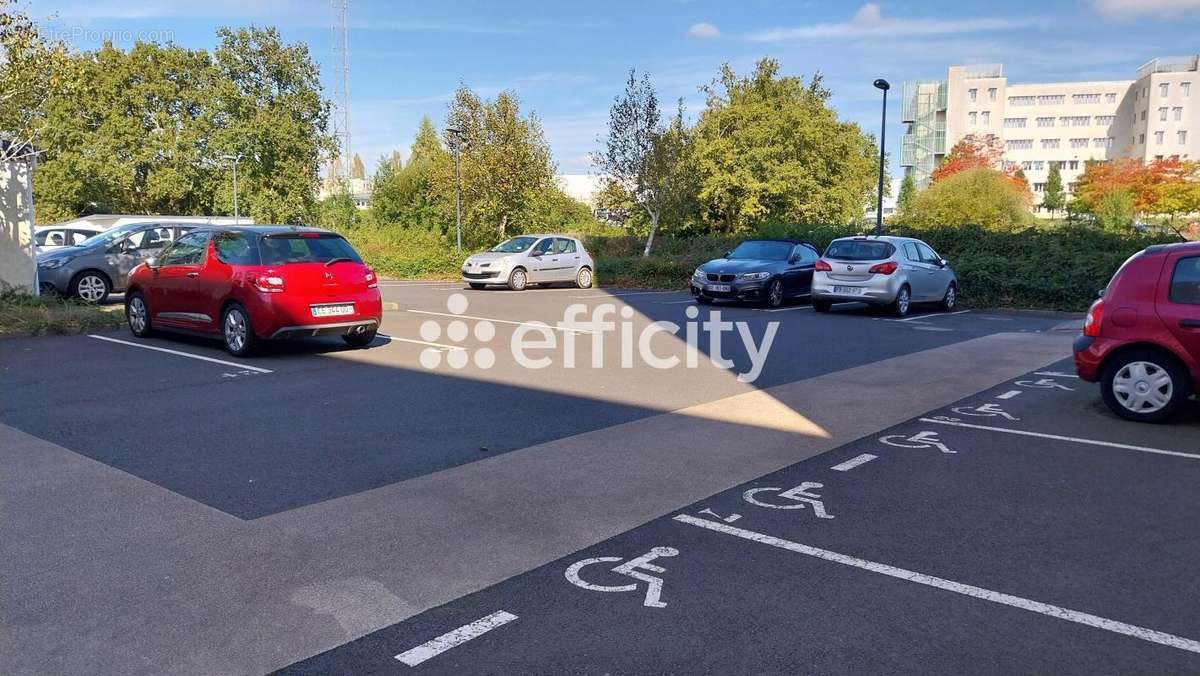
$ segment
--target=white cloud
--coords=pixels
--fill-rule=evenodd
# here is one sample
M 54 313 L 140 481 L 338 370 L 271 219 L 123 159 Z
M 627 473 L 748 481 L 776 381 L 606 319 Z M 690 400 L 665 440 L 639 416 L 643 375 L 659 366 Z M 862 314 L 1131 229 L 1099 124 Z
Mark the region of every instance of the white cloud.
M 714 25 L 710 23 L 700 22 L 691 25 L 688 30 L 688 36 L 705 39 L 719 37 L 720 33 L 719 29 Z
M 877 3 L 867 3 L 861 7 L 850 21 L 838 23 L 828 23 L 794 27 L 775 28 L 750 35 L 751 40 L 757 42 L 777 42 L 822 39 L 870 37 L 913 37 L 970 33 L 1005 30 L 1030 26 L 1041 22 L 1036 18 L 1008 19 L 1004 18 L 940 19 L 926 18 L 910 19 L 885 17 Z
M 1152 16 L 1160 18 L 1174 17 L 1187 12 L 1200 11 L 1200 0 L 1092 0 L 1092 6 L 1100 13 L 1111 18 L 1127 18 L 1141 16 Z

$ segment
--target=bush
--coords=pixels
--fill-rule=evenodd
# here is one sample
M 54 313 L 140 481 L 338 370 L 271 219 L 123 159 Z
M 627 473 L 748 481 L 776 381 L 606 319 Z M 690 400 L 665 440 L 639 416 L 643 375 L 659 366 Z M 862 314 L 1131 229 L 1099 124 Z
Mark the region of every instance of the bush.
M 929 227 L 949 223 L 979 223 L 997 230 L 1010 231 L 1031 224 L 1033 218 L 1029 210 L 1027 191 L 1016 186 L 1007 175 L 991 169 L 979 168 L 962 171 L 936 181 L 914 197 L 911 207 L 903 213 L 904 223 L 914 227 Z
M 3 288 L 0 292 L 0 334 L 57 335 L 78 334 L 117 328 L 123 325 L 124 317 L 121 305 L 95 306 L 53 296 L 33 296 L 13 289 Z

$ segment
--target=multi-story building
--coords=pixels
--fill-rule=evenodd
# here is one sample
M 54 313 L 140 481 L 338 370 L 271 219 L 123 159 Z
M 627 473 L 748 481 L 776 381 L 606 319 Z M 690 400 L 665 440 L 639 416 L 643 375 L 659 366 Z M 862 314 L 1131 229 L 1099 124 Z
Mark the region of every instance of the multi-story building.
M 903 89 L 902 121 L 906 126 L 902 147 L 901 164 L 920 187 L 926 185 L 933 170 L 953 145 L 968 135 L 995 136 L 1003 143 L 1005 161 L 1022 168 L 1037 197 L 1043 190 L 1052 164 L 1059 167 L 1064 186 L 1070 194 L 1087 161 L 1131 157 L 1148 162 L 1162 158 L 1200 159 L 1200 55 L 1185 58 L 1155 59 L 1138 69 L 1135 80 L 1025 84 L 1009 84 L 1000 65 L 949 67 L 947 80 L 906 82 Z

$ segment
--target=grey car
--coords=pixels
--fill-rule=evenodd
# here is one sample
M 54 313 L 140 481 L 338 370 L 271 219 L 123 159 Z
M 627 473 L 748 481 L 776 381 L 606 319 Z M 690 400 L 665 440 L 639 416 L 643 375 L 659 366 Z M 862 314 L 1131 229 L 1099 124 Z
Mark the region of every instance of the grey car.
M 471 255 L 464 262 L 461 270 L 462 280 L 475 289 L 482 289 L 489 285 L 504 285 L 513 290 L 523 290 L 530 284 L 573 283 L 580 288 L 591 288 L 593 280 L 594 261 L 580 240 L 566 235 L 550 234 L 531 234 L 514 237 L 485 252 Z
M 834 302 L 859 302 L 886 307 L 896 316 L 907 316 L 912 303 L 939 303 L 943 310 L 950 311 L 955 308 L 960 290 L 957 278 L 949 263 L 927 244 L 919 239 L 888 236 L 863 236 L 837 239 L 832 242 L 816 265 L 812 285 L 812 303 L 817 312 L 828 312 Z
M 129 224 L 108 230 L 77 245 L 53 250 L 38 256 L 38 279 L 41 290 L 81 299 L 89 303 L 102 303 L 110 293 L 124 291 L 131 270 L 146 259 L 159 254 L 164 247 L 195 226 L 165 222 Z

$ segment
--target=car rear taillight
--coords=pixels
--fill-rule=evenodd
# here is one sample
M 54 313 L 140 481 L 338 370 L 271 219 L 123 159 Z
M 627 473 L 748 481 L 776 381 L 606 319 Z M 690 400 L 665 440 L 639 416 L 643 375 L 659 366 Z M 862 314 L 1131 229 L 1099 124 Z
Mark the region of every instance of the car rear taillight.
M 895 272 L 898 268 L 898 264 L 893 261 L 889 261 L 871 267 L 868 271 L 870 273 L 874 273 L 886 275 L 889 275 Z
M 1104 304 L 1103 299 L 1098 299 L 1090 307 L 1085 319 L 1083 330 L 1083 335 L 1091 337 L 1098 337 L 1100 332 L 1100 326 L 1103 314 Z
M 260 291 L 270 293 L 278 293 L 284 291 L 284 279 L 278 275 L 268 274 L 259 275 L 254 278 L 254 286 Z
M 819 259 L 816 263 L 814 267 L 814 271 L 831 272 L 833 267 L 828 262 L 823 259 Z
M 378 281 L 375 273 L 372 269 L 368 267 L 366 272 L 365 279 L 367 284 L 367 288 L 378 288 Z

